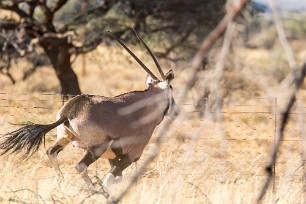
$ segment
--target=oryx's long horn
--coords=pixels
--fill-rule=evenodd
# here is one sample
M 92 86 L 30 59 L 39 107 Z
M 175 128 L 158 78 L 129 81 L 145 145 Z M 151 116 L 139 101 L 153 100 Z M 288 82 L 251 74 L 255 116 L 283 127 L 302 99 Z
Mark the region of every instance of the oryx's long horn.
M 144 65 L 139 59 L 125 44 L 116 36 L 111 32 L 110 31 L 106 31 L 115 38 L 129 53 L 141 66 L 154 80 L 156 80 L 160 81 L 149 69 L 149 68 Z
M 132 28 L 135 34 L 145 47 L 150 54 L 154 61 L 157 67 L 159 72 L 162 77 L 163 80 L 165 80 L 165 74 L 164 74 L 160 65 L 157 59 L 154 54 L 144 41 L 142 39 L 135 29 L 133 28 Z

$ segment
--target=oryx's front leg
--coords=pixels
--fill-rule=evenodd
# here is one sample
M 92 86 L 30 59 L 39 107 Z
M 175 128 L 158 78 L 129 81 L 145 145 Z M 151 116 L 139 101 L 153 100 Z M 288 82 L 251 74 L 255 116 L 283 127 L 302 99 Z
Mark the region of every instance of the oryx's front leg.
M 123 155 L 117 160 L 115 160 L 115 164 L 114 162 L 112 168 L 106 176 L 103 182 L 103 187 L 106 187 L 112 184 L 120 182 L 122 178 L 122 171 L 128 167 L 132 162 L 129 158 L 128 155 Z
M 79 172 L 90 190 L 95 191 L 94 186 L 91 180 L 88 175 L 87 170 L 88 166 L 94 162 L 107 150 L 109 144 L 108 142 L 106 143 L 89 148 L 83 158 L 76 166 L 77 171 Z
M 109 163 L 110 163 L 111 169 L 115 168 L 115 166 L 118 166 L 120 159 L 120 157 L 116 157 L 115 159 L 108 159 Z M 114 178 L 114 182 L 112 183 L 120 183 L 122 180 L 122 172 L 118 174 L 119 175 Z M 111 174 L 107 174 L 106 178 L 107 177 L 111 177 L 112 176 Z

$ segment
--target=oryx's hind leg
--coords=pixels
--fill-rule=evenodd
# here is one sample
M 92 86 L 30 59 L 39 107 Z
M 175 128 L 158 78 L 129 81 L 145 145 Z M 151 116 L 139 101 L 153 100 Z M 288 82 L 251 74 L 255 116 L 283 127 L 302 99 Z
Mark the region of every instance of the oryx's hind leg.
M 103 143 L 103 144 L 92 147 L 89 148 L 83 158 L 76 166 L 77 171 L 79 172 L 87 185 L 90 189 L 91 190 L 95 191 L 94 186 L 91 180 L 88 175 L 87 170 L 88 166 L 97 160 L 107 149 L 109 145 L 109 142 L 108 142 Z
M 60 169 L 58 164 L 57 157 L 58 153 L 63 150 L 66 145 L 70 143 L 70 142 L 71 141 L 66 138 L 61 138 L 61 139 L 57 141 L 54 145 L 47 150 L 47 152 L 46 152 L 49 158 L 52 165 L 56 172 L 58 177 L 61 178 L 63 177 L 63 175 Z
M 64 125 L 59 125 L 57 131 L 57 140 L 54 145 L 47 150 L 47 152 L 46 152 L 50 160 L 51 164 L 55 170 L 59 179 L 63 178 L 63 175 L 60 169 L 58 164 L 57 157 L 58 153 L 64 149 L 67 144 L 69 144 L 72 139 L 73 139 L 74 135 L 65 128 Z
M 120 181 L 122 178 L 122 171 L 128 167 L 132 162 L 128 156 L 129 155 L 123 155 L 114 163 L 113 163 L 114 165 L 107 175 L 106 176 L 103 182 L 103 186 L 106 187 L 112 184 L 120 182 Z

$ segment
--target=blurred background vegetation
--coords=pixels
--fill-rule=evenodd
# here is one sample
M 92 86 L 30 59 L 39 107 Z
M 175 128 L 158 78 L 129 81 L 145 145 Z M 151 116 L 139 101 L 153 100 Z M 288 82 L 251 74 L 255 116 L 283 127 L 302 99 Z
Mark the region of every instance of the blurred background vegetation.
M 0 60 L 0 73 L 8 78 L 13 84 L 22 80 L 32 84 L 28 79 L 41 68 L 53 68 L 55 75 L 58 79 L 60 88 L 51 90 L 65 94 L 81 94 L 80 84 L 87 83 L 81 80 L 79 84 L 80 75 L 91 72 L 96 64 L 102 68 L 101 73 L 107 76 L 103 68 L 112 67 L 116 63 L 120 63 L 124 66 L 128 66 L 117 57 L 109 57 L 113 47 L 119 46 L 105 31 L 111 31 L 119 37 L 136 51 L 141 50 L 138 41 L 131 30 L 131 26 L 137 30 L 159 58 L 164 66 L 174 68 L 177 74 L 188 72 L 189 63 L 203 40 L 221 19 L 232 1 L 218 0 L 214 1 L 202 0 L 141 0 L 137 1 L 127 0 L 81 0 L 52 0 L 40 1 L 36 0 L 24 1 L 0 0 L 0 31 L 0 45 L 1 49 Z M 239 90 L 239 95 L 254 93 L 253 95 L 267 94 L 267 86 L 273 89 L 274 85 L 282 83 L 290 71 L 287 60 L 282 51 L 271 10 L 267 4 L 250 1 L 245 9 L 235 20 L 236 29 L 230 55 L 226 61 L 223 82 L 225 96 Z M 306 14 L 301 10 L 282 10 L 282 15 L 287 37 L 296 54 L 296 61 L 301 62 L 305 54 L 303 48 L 306 35 Z M 209 54 L 209 63 L 203 62 L 203 69 L 199 75 L 204 76 L 205 85 L 201 89 L 200 99 L 209 96 L 211 90 L 209 77 L 214 67 L 220 50 L 216 49 Z M 266 87 L 262 87 L 253 80 L 251 76 L 259 76 L 267 81 Z M 76 74 L 76 67 L 82 66 L 82 72 Z M 50 89 L 39 88 L 39 90 L 50 91 Z M 98 50 L 99 55 L 92 54 Z M 124 51 L 116 54 L 123 55 Z M 221 39 L 217 46 L 221 46 Z M 84 55 L 90 51 L 91 55 Z M 88 92 L 87 87 L 83 91 Z
M 142 34 L 155 51 L 158 57 L 175 61 L 188 59 L 196 50 L 200 42 L 212 29 L 224 14 L 226 0 L 209 1 L 205 0 L 198 1 L 170 0 L 165 1 L 151 0 L 134 1 L 130 0 L 117 1 L 113 0 L 86 0 L 80 1 L 76 0 L 20 1 L 1 0 L 0 9 L 2 13 L 0 27 L 1 31 L 0 44 L 2 48 L 1 59 L 1 73 L 6 75 L 15 83 L 14 76 L 10 73 L 11 61 L 21 57 L 26 58 L 32 67 L 24 73 L 23 79 L 27 79 L 39 67 L 50 63 L 55 70 L 61 85 L 61 94 L 79 94 L 81 91 L 79 87 L 77 78 L 71 66 L 73 60 L 72 55 L 76 56 L 93 50 L 102 42 L 108 44 L 113 40 L 106 35 L 106 31 L 111 31 L 128 43 L 136 44 L 136 39 L 129 28 L 133 27 Z M 174 57 L 169 56 L 174 53 L 179 54 Z

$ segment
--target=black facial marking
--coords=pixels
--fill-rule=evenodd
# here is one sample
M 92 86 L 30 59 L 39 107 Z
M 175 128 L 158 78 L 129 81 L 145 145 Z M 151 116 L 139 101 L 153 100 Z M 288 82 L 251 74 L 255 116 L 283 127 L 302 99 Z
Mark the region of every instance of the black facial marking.
M 169 104 L 168 102 L 166 109 L 165 109 L 163 114 L 164 116 L 167 115 L 168 111 L 170 107 L 169 108 Z
M 170 101 L 171 99 L 172 105 L 174 101 L 171 95 L 171 98 L 168 99 L 168 101 L 166 109 L 164 111 L 163 115 L 166 116 L 169 110 L 170 106 Z M 169 88 L 170 88 L 172 92 L 173 88 L 169 83 Z

